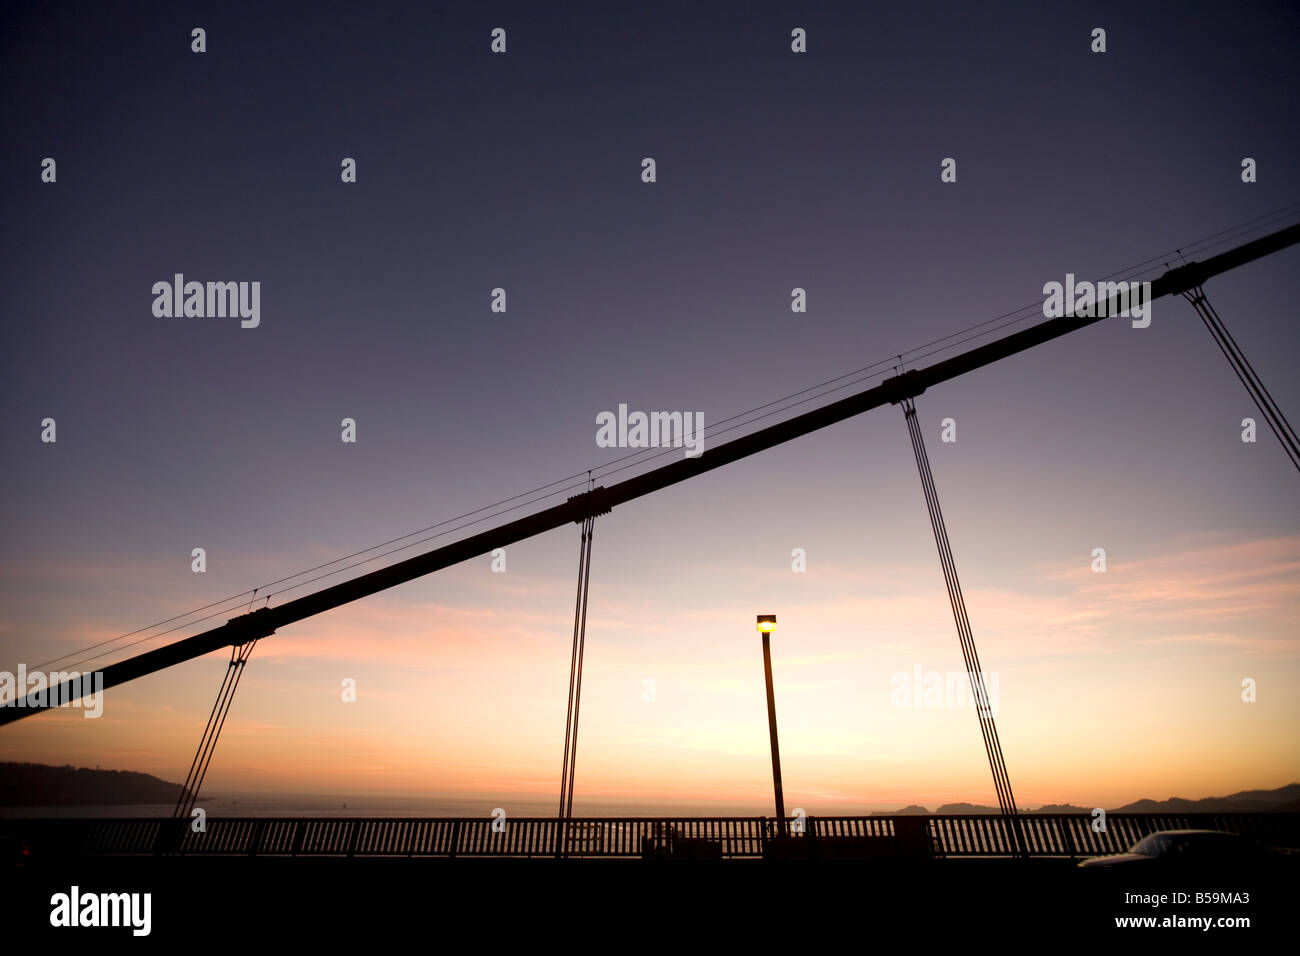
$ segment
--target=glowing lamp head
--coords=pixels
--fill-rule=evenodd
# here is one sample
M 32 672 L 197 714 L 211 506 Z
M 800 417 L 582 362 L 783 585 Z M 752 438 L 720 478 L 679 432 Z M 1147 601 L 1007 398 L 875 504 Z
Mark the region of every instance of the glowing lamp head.
M 757 630 L 762 633 L 769 634 L 775 630 L 776 624 L 776 615 L 757 615 Z

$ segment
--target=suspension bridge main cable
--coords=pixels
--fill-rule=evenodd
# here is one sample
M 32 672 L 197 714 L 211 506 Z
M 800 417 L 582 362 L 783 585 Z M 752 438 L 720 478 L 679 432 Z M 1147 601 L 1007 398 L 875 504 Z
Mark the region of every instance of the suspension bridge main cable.
M 579 472 L 443 521 L 242 592 L 36 665 L 39 669 L 114 644 L 119 645 L 90 658 L 79 657 L 77 666 L 225 614 L 246 596 L 301 577 L 475 515 L 480 518 L 307 580 L 267 595 L 271 597 L 360 566 L 501 515 L 558 496 L 579 486 L 568 483 L 584 474 Z M 704 430 L 709 437 L 727 433 L 854 386 L 897 359 L 912 363 L 933 356 L 1041 314 L 1041 301 L 972 325 L 906 351 L 715 422 Z M 1300 208 L 1300 203 L 1293 203 L 1180 247 L 1175 253 L 1204 251 L 1261 229 Z M 591 469 L 588 473 L 601 479 L 654 461 L 675 449 L 640 449 Z M 177 620 L 182 623 L 123 645 L 118 642 Z M 1109 275 L 1106 279 L 1160 262 L 1163 257 L 1154 257 Z M 484 515 L 495 508 L 547 490 L 556 489 L 511 508 Z M 195 620 L 191 616 L 213 608 L 218 609 Z M 1274 419 L 1266 415 L 1272 428 Z

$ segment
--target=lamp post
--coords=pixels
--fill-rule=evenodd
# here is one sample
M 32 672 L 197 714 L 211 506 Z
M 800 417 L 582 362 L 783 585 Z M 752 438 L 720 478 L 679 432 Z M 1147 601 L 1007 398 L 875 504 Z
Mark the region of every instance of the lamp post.
M 776 812 L 780 834 L 785 836 L 786 824 L 782 786 L 772 673 L 770 649 L 770 635 L 776 625 L 776 615 L 757 615 L 757 629 L 761 633 L 765 675 L 767 707 L 770 737 Z

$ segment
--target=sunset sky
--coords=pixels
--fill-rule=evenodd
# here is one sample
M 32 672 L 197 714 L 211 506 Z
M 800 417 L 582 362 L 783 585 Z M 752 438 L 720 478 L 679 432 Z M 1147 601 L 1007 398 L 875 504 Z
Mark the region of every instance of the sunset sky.
M 573 4 L 544 17 L 533 4 L 366 8 L 338 2 L 292 18 L 262 4 L 10 4 L 4 10 L 3 270 L 8 308 L 0 329 L 0 669 L 29 667 L 623 456 L 595 444 L 597 414 L 618 409 L 702 411 L 706 425 L 1041 299 L 1043 283 L 1124 270 L 1297 201 L 1300 13 L 1284 6 L 1180 5 L 1180 14 L 1101 3 L 1082 13 L 981 4 L 966 12 L 779 4 Z M 1241 442 L 1241 419 L 1259 415 L 1187 302 L 1158 299 L 1148 329 L 1111 319 L 933 389 L 916 400 L 982 664 L 996 675 L 998 731 L 1018 803 L 1114 807 L 1143 797 L 1203 797 L 1300 781 L 1300 521 L 1296 475 L 1261 419 L 1257 443 Z M 779 616 L 772 647 L 787 807 L 843 811 L 996 800 L 973 709 L 895 706 L 892 675 L 962 671 L 962 660 L 901 411 L 891 405 L 617 509 L 596 520 L 575 807 L 613 800 L 767 808 L 772 788 L 757 612 Z M 252 653 L 205 790 L 462 797 L 491 807 L 558 795 L 578 548 L 576 525 L 508 548 L 505 574 L 483 557 L 277 632 Z M 183 780 L 226 668 L 224 651 L 108 691 L 102 719 L 55 711 L 0 728 L 0 759 L 127 769 Z M 1300 417 L 1295 247 L 1210 281 L 1207 293 L 1285 412 Z M 153 316 L 151 285 L 178 272 L 197 280 L 261 282 L 261 321 Z M 207 623 L 112 653 L 101 664 L 203 629 Z M 508 53 L 488 51 L 495 26 L 508 30 Z M 357 159 L 357 183 L 340 182 L 341 158 Z M 190 52 L 192 27 L 207 29 L 207 53 Z M 57 183 L 40 182 L 42 158 L 57 158 Z M 1108 52 L 1089 52 L 1095 26 L 1107 28 Z M 795 26 L 808 30 L 808 53 L 789 50 Z M 791 313 L 792 288 L 807 289 L 808 312 Z M 493 288 L 507 289 L 508 312 L 489 311 Z M 1241 182 L 1242 157 L 1258 161 L 1258 182 Z M 957 183 L 939 181 L 944 157 L 957 159 Z M 357 420 L 356 444 L 339 440 L 344 417 Z M 57 443 L 41 442 L 43 418 L 57 419 Z M 642 158 L 656 158 L 657 182 L 641 182 Z M 940 442 L 942 419 L 956 419 L 957 442 Z M 194 547 L 206 548 L 207 572 L 190 571 Z

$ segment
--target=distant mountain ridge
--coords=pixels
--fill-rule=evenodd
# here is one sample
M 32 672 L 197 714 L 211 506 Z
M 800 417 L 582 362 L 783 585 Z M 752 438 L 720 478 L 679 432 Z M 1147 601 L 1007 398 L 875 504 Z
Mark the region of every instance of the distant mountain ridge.
M 182 785 L 167 782 L 148 774 L 135 772 L 79 768 L 68 765 L 59 767 L 34 763 L 0 762 L 0 806 L 66 806 L 89 805 L 175 804 L 182 790 Z
M 1143 813 L 1218 813 L 1241 812 L 1300 812 L 1300 783 L 1294 783 L 1272 790 L 1249 790 L 1221 797 L 1211 797 L 1194 800 L 1175 797 L 1160 801 L 1144 799 L 1116 808 L 1106 808 L 1108 812 Z M 940 805 L 935 814 L 999 814 L 999 808 L 962 802 Z M 1094 809 L 1065 804 L 1053 804 L 1025 811 L 1031 813 L 1090 813 Z M 930 813 L 925 807 L 912 805 L 895 812 L 877 812 L 872 815 L 916 815 Z
M 1244 791 L 1224 797 L 1212 797 L 1194 801 L 1175 797 L 1162 801 L 1143 799 L 1119 808 L 1120 812 L 1244 812 L 1295 811 L 1300 808 L 1300 783 L 1294 783 L 1274 790 L 1256 790 Z

